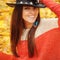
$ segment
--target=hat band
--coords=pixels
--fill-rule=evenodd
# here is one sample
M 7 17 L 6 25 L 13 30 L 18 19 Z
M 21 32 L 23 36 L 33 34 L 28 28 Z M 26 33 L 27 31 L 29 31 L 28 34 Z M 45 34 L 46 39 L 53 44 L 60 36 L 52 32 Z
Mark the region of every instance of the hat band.
M 28 4 L 33 5 L 33 3 L 31 2 L 25 2 L 19 1 L 21 2 L 15 2 L 18 4 Z

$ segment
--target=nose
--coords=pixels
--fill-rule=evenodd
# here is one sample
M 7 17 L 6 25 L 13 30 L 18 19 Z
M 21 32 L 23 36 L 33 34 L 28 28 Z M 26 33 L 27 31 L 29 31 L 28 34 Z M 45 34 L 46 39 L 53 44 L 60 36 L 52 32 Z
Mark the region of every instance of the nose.
M 34 14 L 35 12 L 34 8 L 33 10 L 32 8 L 30 11 L 31 14 Z

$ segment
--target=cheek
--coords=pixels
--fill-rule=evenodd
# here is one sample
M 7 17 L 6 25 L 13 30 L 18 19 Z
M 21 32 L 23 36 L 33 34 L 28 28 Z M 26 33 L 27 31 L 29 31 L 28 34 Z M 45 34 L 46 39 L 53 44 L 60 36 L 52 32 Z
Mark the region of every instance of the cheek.
M 39 12 L 40 11 L 36 11 L 36 15 L 38 16 Z
M 39 9 L 38 9 L 34 11 L 36 16 L 37 14 L 38 16 L 39 10 Z
M 24 11 L 23 10 L 22 17 L 23 19 L 27 18 L 24 16 L 26 16 Z
M 36 18 L 37 18 L 39 13 L 38 10 L 35 14 Z
M 26 15 L 24 13 L 22 17 L 25 22 L 27 19 Z
M 26 18 L 28 14 L 26 11 L 23 11 L 22 16 L 23 19 L 27 19 Z

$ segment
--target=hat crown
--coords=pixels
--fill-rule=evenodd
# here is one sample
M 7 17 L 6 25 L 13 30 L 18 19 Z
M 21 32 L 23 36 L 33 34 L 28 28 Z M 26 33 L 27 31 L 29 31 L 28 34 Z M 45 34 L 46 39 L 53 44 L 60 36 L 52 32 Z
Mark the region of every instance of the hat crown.
M 7 3 L 7 5 L 10 5 L 8 6 L 13 7 L 19 5 L 25 5 L 37 7 L 40 8 L 38 7 L 45 8 L 46 6 L 44 4 L 40 3 L 40 0 L 14 0 L 11 2 Z
M 39 2 L 36 0 L 16 0 L 16 3 L 20 3 L 21 2 L 26 3 L 24 2 L 30 3 L 31 1 L 34 5 L 35 4 Z

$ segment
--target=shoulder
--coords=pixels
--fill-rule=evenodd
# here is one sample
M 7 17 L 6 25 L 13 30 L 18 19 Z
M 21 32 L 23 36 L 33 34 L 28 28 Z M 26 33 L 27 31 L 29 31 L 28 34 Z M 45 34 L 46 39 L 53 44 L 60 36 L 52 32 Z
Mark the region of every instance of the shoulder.
M 39 35 L 36 39 L 37 43 L 38 41 L 40 45 L 41 40 L 43 43 L 48 43 L 46 42 L 50 43 L 54 42 L 52 43 L 56 44 L 60 43 L 60 28 L 55 28 L 53 29 L 52 29 L 48 31 L 43 34 Z
M 42 40 L 46 42 L 47 41 L 55 41 L 59 42 L 60 40 L 60 28 L 55 28 L 53 29 L 52 29 L 48 31 L 43 34 L 39 35 L 40 36 L 36 39 L 39 41 Z
M 49 35 L 50 39 L 56 40 L 60 40 L 60 28 L 56 28 L 54 29 L 53 29 L 48 32 L 48 37 Z

